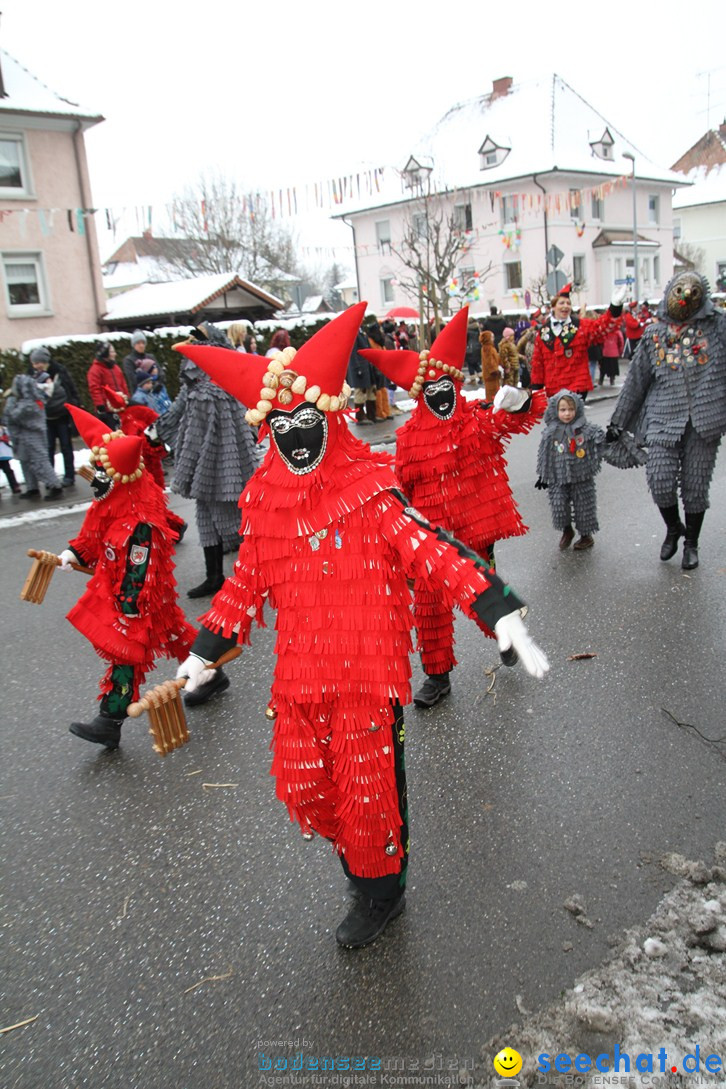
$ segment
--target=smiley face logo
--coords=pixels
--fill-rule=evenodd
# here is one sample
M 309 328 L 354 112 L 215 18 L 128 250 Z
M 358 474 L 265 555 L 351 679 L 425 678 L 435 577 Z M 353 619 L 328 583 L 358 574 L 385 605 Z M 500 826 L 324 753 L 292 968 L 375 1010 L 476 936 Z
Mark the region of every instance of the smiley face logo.
M 494 1067 L 497 1073 L 504 1077 L 515 1077 L 520 1071 L 522 1067 L 522 1059 L 519 1053 L 515 1050 L 509 1047 L 505 1047 L 494 1057 L 493 1062 Z

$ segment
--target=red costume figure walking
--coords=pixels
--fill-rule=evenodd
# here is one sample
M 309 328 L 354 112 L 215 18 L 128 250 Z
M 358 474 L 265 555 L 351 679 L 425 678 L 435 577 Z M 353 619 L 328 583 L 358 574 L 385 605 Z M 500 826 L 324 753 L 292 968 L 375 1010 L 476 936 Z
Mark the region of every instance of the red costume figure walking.
M 536 390 L 544 388 L 548 399 L 564 388 L 579 393 L 584 401 L 593 384 L 589 368 L 588 349 L 591 345 L 602 343 L 608 332 L 620 326 L 623 302 L 626 292 L 626 287 L 616 287 L 613 291 L 609 309 L 597 319 L 572 319 L 570 293 L 573 285 L 567 283 L 551 301 L 551 313 L 536 337 L 531 367 L 531 389 Z
M 91 642 L 98 655 L 110 664 L 101 683 L 100 710 L 91 723 L 72 722 L 69 731 L 86 740 L 117 749 L 128 705 L 135 700 L 147 672 L 159 655 L 184 660 L 197 633 L 177 605 L 173 557 L 173 537 L 169 529 L 164 495 L 144 467 L 141 438 L 108 431 L 107 425 L 82 409 L 69 405 L 77 429 L 92 451 L 95 475 L 91 485 L 95 496 L 79 533 L 61 553 L 62 569 L 71 570 L 70 563 L 75 561 L 94 570 L 82 596 L 68 614 L 68 621 Z
M 160 415 L 154 409 L 144 405 L 129 403 L 125 395 L 106 385 L 105 389 L 107 409 L 118 416 L 123 434 L 139 437 L 143 441 L 142 454 L 145 466 L 153 479 L 161 489 L 165 491 L 165 477 L 162 462 L 167 456 L 167 447 L 157 438 L 153 442 L 149 435 L 155 435 L 155 424 Z M 183 519 L 168 507 L 167 520 L 178 545 L 181 541 L 188 527 Z
M 329 323 L 296 352 L 291 346 L 269 358 L 242 355 L 221 347 L 180 345 L 178 350 L 251 409 L 246 418 L 271 440 L 267 454 L 240 497 L 242 541 L 234 571 L 216 594 L 190 656 L 179 671 L 192 691 L 209 677 L 209 665 L 232 646 L 248 643 L 253 619 L 261 623 L 265 603 L 277 611 L 277 635 L 272 700 L 276 712 L 272 766 L 277 795 L 308 839 L 316 832 L 330 841 L 361 896 L 335 933 L 337 941 L 348 948 L 370 944 L 403 908 L 408 852 L 408 818 L 403 752 L 403 705 L 410 700 L 411 605 L 407 577 L 418 577 L 472 618 L 479 617 L 496 630 L 502 646 L 515 645 L 531 673 L 542 677 L 549 665 L 528 635 L 519 614 L 520 603 L 474 554 L 430 526 L 405 505 L 387 455 L 376 455 L 350 433 L 344 413 L 350 391 L 344 382 L 349 356 L 367 304 L 360 302 Z
M 409 389 L 417 404 L 409 420 L 396 433 L 396 474 L 407 497 L 431 524 L 442 527 L 493 565 L 494 542 L 527 532 L 512 496 L 506 471 L 505 448 L 512 434 L 528 432 L 545 413 L 546 396 L 505 386 L 497 392 L 493 406 L 467 401 L 462 393 L 464 355 L 466 348 L 468 308 L 464 306 L 444 328 L 428 351 L 389 353 L 367 350 L 361 353 L 398 385 Z M 415 617 L 426 680 L 413 698 L 418 707 L 432 707 L 451 692 L 449 673 L 457 663 L 454 654 L 454 623 L 451 605 L 422 579 L 415 583 Z M 516 658 L 511 653 L 506 656 L 507 664 L 515 664 Z

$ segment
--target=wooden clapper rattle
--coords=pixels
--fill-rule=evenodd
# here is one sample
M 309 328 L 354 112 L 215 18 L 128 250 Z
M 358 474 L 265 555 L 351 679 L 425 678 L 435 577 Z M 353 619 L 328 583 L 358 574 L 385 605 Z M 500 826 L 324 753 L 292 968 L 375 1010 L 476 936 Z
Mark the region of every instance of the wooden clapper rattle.
M 149 731 L 154 740 L 153 748 L 161 757 L 187 743 L 189 736 L 183 702 L 180 696 L 180 691 L 186 684 L 187 678 L 180 678 L 167 681 L 147 691 L 138 702 L 130 704 L 127 710 L 128 717 L 138 717 L 147 710 L 149 714 Z M 241 647 L 233 647 L 207 668 L 216 669 L 239 656 L 242 652 Z
M 43 602 L 54 572 L 62 563 L 60 557 L 51 552 L 29 549 L 27 553 L 34 561 L 20 593 L 20 599 L 32 603 L 39 604 Z M 88 574 L 93 574 L 92 569 L 72 562 L 71 566 L 76 570 Z

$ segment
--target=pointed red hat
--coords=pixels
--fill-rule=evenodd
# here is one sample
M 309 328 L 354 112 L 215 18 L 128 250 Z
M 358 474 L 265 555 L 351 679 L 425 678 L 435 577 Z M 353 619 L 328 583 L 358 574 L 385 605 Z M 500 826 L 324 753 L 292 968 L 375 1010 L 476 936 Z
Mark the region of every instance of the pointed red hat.
M 103 386 L 107 404 L 115 410 L 119 410 L 125 408 L 128 403 L 128 399 L 123 393 L 108 386 Z
M 409 394 L 413 399 L 419 396 L 425 382 L 435 380 L 442 371 L 458 381 L 463 381 L 464 375 L 461 369 L 466 351 L 468 316 L 468 307 L 464 306 L 441 331 L 434 341 L 430 350 L 423 350 L 420 354 L 409 350 L 362 349 L 359 354 L 370 361 L 388 377 L 404 388 L 409 388 Z
M 128 483 L 140 477 L 144 468 L 141 456 L 143 442 L 139 437 L 125 436 L 121 431 L 112 431 L 100 420 L 83 409 L 68 403 L 67 408 L 71 413 L 79 433 L 91 450 L 95 460 L 101 463 L 108 476 L 118 482 Z
M 289 410 L 306 401 L 314 404 L 325 413 L 339 411 L 346 407 L 350 391 L 345 381 L 350 355 L 367 306 L 367 302 L 359 302 L 329 322 L 302 345 L 298 352 L 290 346 L 269 359 L 210 345 L 180 344 L 174 347 L 206 372 L 214 382 L 248 407 L 246 418 L 250 424 L 259 425 L 273 408 Z

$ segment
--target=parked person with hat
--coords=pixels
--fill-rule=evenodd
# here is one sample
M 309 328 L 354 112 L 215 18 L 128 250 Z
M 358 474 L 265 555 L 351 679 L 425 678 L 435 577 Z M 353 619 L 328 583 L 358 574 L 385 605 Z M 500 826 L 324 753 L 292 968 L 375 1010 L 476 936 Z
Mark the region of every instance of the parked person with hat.
M 410 594 L 406 579 L 416 576 L 441 598 L 495 628 L 502 648 L 516 647 L 531 674 L 542 677 L 549 665 L 522 625 L 519 600 L 469 551 L 406 506 L 386 454 L 375 454 L 351 434 L 344 413 L 350 393 L 344 374 L 367 304 L 361 301 L 330 321 L 297 351 L 290 348 L 269 359 L 245 358 L 241 367 L 238 354 L 210 346 L 182 345 L 178 350 L 243 403 L 253 405 L 246 417 L 270 443 L 268 452 L 240 498 L 242 542 L 236 567 L 202 621 L 202 630 L 179 674 L 188 677 L 187 692 L 209 676 L 209 665 L 231 647 L 248 644 L 253 621 L 261 622 L 265 604 L 276 610 L 276 656 L 271 705 L 275 710 L 272 769 L 278 795 L 307 840 L 316 833 L 330 842 L 359 895 L 335 933 L 343 947 L 356 948 L 372 943 L 404 908 L 409 842 L 402 707 L 410 701 Z M 382 352 L 392 358 L 406 353 Z
M 493 408 L 482 401 L 466 401 L 462 392 L 468 309 L 464 306 L 443 329 L 428 351 L 388 353 L 373 350 L 361 353 L 405 389 L 417 403 L 408 421 L 397 431 L 396 474 L 409 501 L 432 524 L 444 528 L 480 556 L 494 570 L 494 542 L 527 532 L 513 498 L 506 471 L 505 448 L 512 434 L 529 432 L 545 411 L 546 396 L 504 386 L 494 396 Z M 423 578 L 415 583 L 415 616 L 426 680 L 413 698 L 418 707 L 431 708 L 451 692 L 450 673 L 455 665 L 452 604 Z M 505 664 L 514 664 L 517 658 L 508 657 Z M 483 627 L 492 636 L 491 626 Z M 482 337 L 493 336 L 486 330 Z
M 597 319 L 573 318 L 570 294 L 573 286 L 567 283 L 551 301 L 551 313 L 536 337 L 531 366 L 531 389 L 536 390 L 544 388 L 548 398 L 564 388 L 579 393 L 585 401 L 588 392 L 593 388 L 587 350 L 591 343 L 601 343 L 610 330 L 619 327 L 626 290 L 624 286 L 614 287 L 609 309 Z
M 48 348 L 40 347 L 30 352 L 30 362 L 33 373 L 46 372 L 52 381 L 52 387 L 48 394 L 45 404 L 46 422 L 48 441 L 48 452 L 51 464 L 55 465 L 56 442 L 58 442 L 64 465 L 64 475 L 62 481 L 63 487 L 72 487 L 75 481 L 74 453 L 72 443 L 73 427 L 72 420 L 67 408 L 68 404 L 81 405 L 77 388 L 67 368 L 53 360 Z
M 149 369 L 151 364 L 155 364 L 158 370 L 159 380 L 163 382 L 165 378 L 164 373 L 155 356 L 147 350 L 147 335 L 141 330 L 135 330 L 131 336 L 131 350 L 124 358 L 122 362 L 122 368 L 129 392 L 133 393 L 136 383 L 136 372 L 145 364 L 144 369 Z

